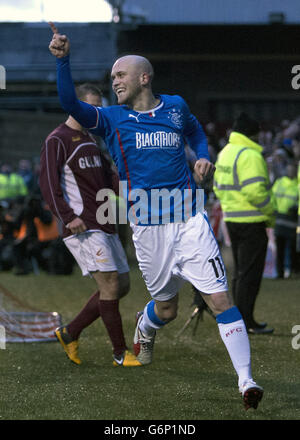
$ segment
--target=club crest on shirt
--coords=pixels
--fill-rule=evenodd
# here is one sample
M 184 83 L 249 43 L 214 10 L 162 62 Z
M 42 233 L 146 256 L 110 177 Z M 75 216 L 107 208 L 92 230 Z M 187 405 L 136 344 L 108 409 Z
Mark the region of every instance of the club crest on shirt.
M 168 120 L 169 118 L 176 128 L 181 129 L 183 125 L 183 115 L 180 109 L 176 110 L 178 109 L 173 108 L 168 114 Z

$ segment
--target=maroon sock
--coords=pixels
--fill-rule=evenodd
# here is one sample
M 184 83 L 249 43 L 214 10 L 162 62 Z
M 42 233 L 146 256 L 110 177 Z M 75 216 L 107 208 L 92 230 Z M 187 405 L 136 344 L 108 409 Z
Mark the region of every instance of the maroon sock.
M 99 307 L 101 316 L 104 323 L 113 346 L 113 351 L 115 355 L 119 355 L 123 353 L 127 348 L 123 331 L 122 322 L 121 316 L 119 310 L 119 300 L 103 300 L 99 299 Z
M 94 322 L 100 316 L 99 301 L 99 291 L 96 291 L 90 298 L 84 307 L 79 313 L 67 326 L 67 330 L 73 339 L 78 339 L 80 334 L 82 330 Z

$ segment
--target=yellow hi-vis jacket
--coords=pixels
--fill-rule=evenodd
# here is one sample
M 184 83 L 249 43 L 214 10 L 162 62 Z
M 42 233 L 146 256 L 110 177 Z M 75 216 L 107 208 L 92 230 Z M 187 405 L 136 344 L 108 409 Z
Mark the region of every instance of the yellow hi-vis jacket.
M 22 177 L 16 173 L 10 173 L 9 175 L 0 173 L 0 200 L 6 199 L 10 199 L 15 198 L 19 196 L 25 196 L 28 194 L 28 190 L 24 181 Z
M 296 246 L 297 252 L 300 252 L 300 162 L 299 160 L 298 167 L 298 174 L 297 178 L 298 182 L 298 198 L 298 223 L 296 233 L 297 231 L 297 244 Z
M 292 179 L 286 176 L 285 176 L 276 180 L 273 185 L 272 190 L 274 197 L 274 205 L 275 209 L 278 214 L 284 214 L 288 215 L 294 207 L 296 209 L 296 213 L 298 208 L 298 185 L 297 178 Z
M 298 167 L 298 173 L 297 177 L 298 185 L 298 225 L 300 228 L 300 162 L 299 160 Z M 300 234 L 300 231 L 299 232 Z
M 241 133 L 236 132 L 232 132 L 229 138 L 229 142 L 218 155 L 214 180 L 214 191 L 217 197 L 220 201 L 225 221 L 241 223 L 251 223 L 266 222 L 269 227 L 274 226 L 274 209 L 267 166 L 262 154 L 262 147 Z

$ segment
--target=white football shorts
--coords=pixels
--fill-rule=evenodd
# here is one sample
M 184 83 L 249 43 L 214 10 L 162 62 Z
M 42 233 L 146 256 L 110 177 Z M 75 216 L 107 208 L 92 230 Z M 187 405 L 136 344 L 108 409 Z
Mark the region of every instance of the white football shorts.
M 171 223 L 163 225 L 143 226 L 131 225 L 133 232 L 133 240 L 140 269 L 149 292 L 154 300 L 167 301 L 176 295 L 183 283 L 187 281 L 200 291 L 206 294 L 211 294 L 228 290 L 225 268 L 218 245 L 209 222 L 206 212 L 195 215 L 184 223 Z
M 129 272 L 129 268 L 126 255 L 120 240 L 118 234 L 109 234 L 99 230 L 100 231 L 86 231 L 82 233 L 68 237 L 64 239 L 65 244 L 74 257 L 81 269 L 83 276 L 89 275 L 90 273 L 95 271 L 106 272 L 116 271 L 119 273 Z

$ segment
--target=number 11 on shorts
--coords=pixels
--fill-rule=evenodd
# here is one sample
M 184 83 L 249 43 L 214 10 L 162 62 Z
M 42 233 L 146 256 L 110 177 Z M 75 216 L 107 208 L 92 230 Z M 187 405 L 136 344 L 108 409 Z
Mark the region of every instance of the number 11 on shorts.
M 216 278 L 219 278 L 220 276 L 218 268 L 219 267 L 222 273 L 222 276 L 226 275 L 225 274 L 223 266 L 219 256 L 217 256 L 217 257 L 209 259 L 208 262 L 211 263 L 215 274 Z M 217 261 L 218 265 L 216 263 Z

